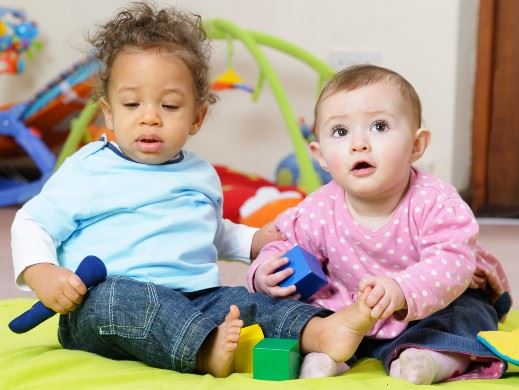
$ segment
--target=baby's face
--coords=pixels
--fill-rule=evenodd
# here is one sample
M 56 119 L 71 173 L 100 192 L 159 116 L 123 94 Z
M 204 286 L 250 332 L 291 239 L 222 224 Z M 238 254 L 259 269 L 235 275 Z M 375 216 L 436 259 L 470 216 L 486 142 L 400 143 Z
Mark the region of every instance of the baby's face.
M 197 132 L 205 114 L 205 110 L 197 104 L 194 86 L 191 74 L 185 63 L 170 53 L 160 52 L 156 50 L 125 49 L 116 56 L 110 74 L 107 100 L 102 99 L 101 102 L 107 127 L 114 131 L 115 140 L 124 154 L 135 161 L 147 164 L 161 164 L 175 157 L 183 147 L 189 136 Z
M 411 169 L 413 144 L 417 128 L 413 127 L 410 112 L 404 99 L 401 95 L 398 87 L 389 82 L 380 82 L 349 91 L 339 91 L 323 99 L 320 104 L 317 128 L 320 142 L 311 144 L 312 152 L 324 168 L 329 171 L 335 181 L 351 195 L 363 199 L 373 200 L 389 196 L 405 189 Z

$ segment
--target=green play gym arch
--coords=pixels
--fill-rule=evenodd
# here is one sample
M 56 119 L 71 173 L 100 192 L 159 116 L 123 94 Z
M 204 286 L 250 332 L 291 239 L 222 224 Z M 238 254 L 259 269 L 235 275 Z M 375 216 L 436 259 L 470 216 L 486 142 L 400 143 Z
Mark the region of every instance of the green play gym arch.
M 274 95 L 288 130 L 290 139 L 293 145 L 296 159 L 300 172 L 299 186 L 305 193 L 309 193 L 321 185 L 319 177 L 313 168 L 310 156 L 307 149 L 306 142 L 301 133 L 298 122 L 281 82 L 261 47 L 262 46 L 273 48 L 303 62 L 316 71 L 319 77 L 318 91 L 320 91 L 325 82 L 334 74 L 333 69 L 315 56 L 295 45 L 276 37 L 259 32 L 245 30 L 234 23 L 223 19 L 212 19 L 205 22 L 204 26 L 210 39 L 217 40 L 236 40 L 242 43 L 252 56 L 258 65 L 260 72 L 253 96 L 253 100 L 257 98 L 261 92 L 266 80 Z M 86 129 L 98 113 L 99 109 L 98 103 L 94 102 L 87 105 L 78 117 L 72 122 L 70 134 L 65 143 L 57 160 L 56 169 L 63 162 L 65 158 L 73 153 L 87 133 Z

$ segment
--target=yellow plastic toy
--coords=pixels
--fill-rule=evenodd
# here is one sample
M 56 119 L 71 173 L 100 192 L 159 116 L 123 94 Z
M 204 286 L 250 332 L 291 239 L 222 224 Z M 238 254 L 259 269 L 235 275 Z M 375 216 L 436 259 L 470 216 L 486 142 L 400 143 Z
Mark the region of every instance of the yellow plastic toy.
M 254 88 L 244 83 L 241 77 L 235 70 L 232 65 L 233 47 L 232 40 L 228 40 L 227 63 L 228 67 L 226 71 L 218 76 L 211 86 L 214 91 L 220 91 L 226 89 L 239 89 L 250 93 L 254 93 Z
M 260 341 L 265 338 L 261 328 L 257 323 L 252 325 L 248 326 L 241 329 L 239 341 L 235 356 L 235 371 L 242 373 L 251 373 L 253 369 L 253 361 L 252 359 L 254 346 Z
M 519 366 L 519 329 L 511 331 L 482 331 L 478 333 L 477 338 L 481 342 L 494 353 L 504 360 L 517 366 Z

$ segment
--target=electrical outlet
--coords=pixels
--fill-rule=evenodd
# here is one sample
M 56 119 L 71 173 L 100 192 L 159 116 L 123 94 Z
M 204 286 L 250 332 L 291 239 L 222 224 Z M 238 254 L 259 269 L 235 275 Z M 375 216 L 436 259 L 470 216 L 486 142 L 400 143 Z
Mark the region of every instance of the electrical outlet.
M 354 50 L 342 49 L 338 48 L 336 49 L 332 49 L 328 57 L 328 62 L 333 69 L 337 71 L 350 66 L 358 64 L 368 64 L 379 65 L 381 60 L 381 56 L 380 51 L 376 50 Z

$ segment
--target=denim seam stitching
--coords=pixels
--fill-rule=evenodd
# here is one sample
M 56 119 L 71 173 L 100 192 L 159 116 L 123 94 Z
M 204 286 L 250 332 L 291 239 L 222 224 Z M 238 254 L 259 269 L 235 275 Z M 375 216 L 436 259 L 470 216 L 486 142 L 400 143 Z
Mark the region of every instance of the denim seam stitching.
M 113 312 L 112 308 L 113 304 L 113 296 L 115 288 L 115 283 L 118 278 L 119 280 L 119 277 L 114 277 L 111 281 L 111 283 L 109 293 L 109 297 L 108 310 L 110 318 L 109 323 L 108 325 L 103 325 L 99 327 L 99 334 L 102 335 L 108 334 L 109 335 L 114 332 L 113 327 Z
M 311 313 L 313 312 L 312 308 L 306 307 L 305 309 L 298 313 L 289 326 L 288 331 L 289 329 L 289 334 L 292 334 L 292 330 L 295 324 L 298 323 L 298 319 L 302 316 L 305 315 L 306 317 L 307 313 Z M 298 338 L 300 339 L 301 338 L 301 334 L 298 334 Z M 308 323 L 309 322 L 312 317 L 310 317 L 307 322 Z
M 157 293 L 152 283 L 147 283 L 147 290 L 151 301 L 149 305 L 148 304 L 146 308 L 145 319 L 145 327 L 137 327 L 137 329 L 142 329 L 144 333 L 140 338 L 146 338 L 150 331 L 150 329 L 153 324 L 153 319 L 160 307 L 158 298 Z M 136 329 L 133 326 L 132 329 Z
M 287 323 L 288 318 L 291 314 L 294 311 L 298 308 L 301 306 L 299 306 L 294 304 L 285 313 L 281 319 L 279 324 L 277 328 L 277 337 L 281 337 L 283 328 L 284 328 L 286 321 Z M 290 329 L 291 325 L 290 325 L 288 329 Z M 297 315 L 296 318 L 298 317 Z M 293 320 L 292 323 L 294 322 Z
M 203 315 L 197 312 L 191 315 L 186 321 L 180 330 L 179 335 L 176 339 L 176 341 L 172 347 L 170 353 L 171 365 L 173 368 L 176 366 L 175 361 L 178 359 L 174 356 L 176 355 L 181 343 L 184 338 L 187 329 L 196 318 L 197 317 Z M 182 370 L 183 362 L 183 356 L 181 353 L 180 360 L 180 367 Z
M 198 333 L 198 329 L 200 328 L 199 324 L 201 324 L 205 319 L 204 315 L 200 315 L 200 319 L 194 324 L 191 327 L 191 332 L 190 336 L 195 333 L 195 334 Z M 184 372 L 184 365 L 185 359 L 184 359 L 186 348 L 187 350 L 187 343 L 185 343 L 183 350 L 181 354 L 181 367 L 183 371 L 181 372 Z M 196 364 L 196 357 L 195 359 L 195 366 Z M 190 337 L 187 338 L 190 339 Z M 195 321 L 194 319 L 193 322 Z
M 121 278 L 119 277 L 115 277 L 112 282 L 110 293 L 109 307 L 110 319 L 110 325 L 100 327 L 100 334 L 115 334 L 122 337 L 137 339 L 145 339 L 152 325 L 152 321 L 151 320 L 159 309 L 158 299 L 157 294 L 151 283 L 146 283 L 146 288 L 150 301 L 145 310 L 144 322 L 145 326 L 120 326 L 115 323 L 113 305 L 115 286 L 115 282 Z M 138 330 L 142 330 L 139 335 L 135 335 L 134 332 L 128 331 L 124 332 L 120 329 Z M 150 307 L 155 307 L 150 311 Z M 108 330 L 104 330 L 103 328 L 108 328 Z

